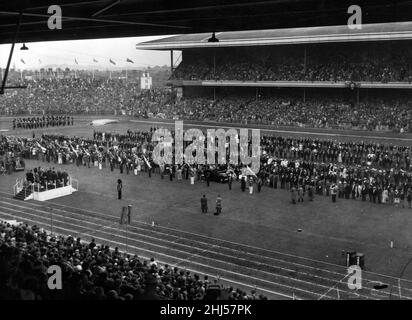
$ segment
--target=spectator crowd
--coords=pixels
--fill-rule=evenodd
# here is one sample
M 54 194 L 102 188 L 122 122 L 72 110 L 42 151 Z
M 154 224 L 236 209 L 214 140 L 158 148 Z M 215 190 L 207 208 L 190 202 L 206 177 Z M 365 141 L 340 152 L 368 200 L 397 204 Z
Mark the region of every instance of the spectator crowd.
M 267 299 L 262 295 L 257 294 L 255 290 L 250 293 L 228 287 L 222 287 L 216 280 L 212 281 L 206 276 L 201 277 L 197 274 L 167 265 L 161 265 L 153 258 L 148 261 L 137 256 L 120 252 L 117 248 L 97 244 L 93 238 L 91 242 L 86 242 L 78 238 L 50 234 L 35 225 L 31 226 L 24 224 L 12 223 L 3 220 L 0 224 L 0 299 L 27 300 L 51 300 L 64 299 L 87 300 L 155 300 L 165 299 L 170 300 L 216 300 L 219 296 L 231 300 L 248 300 Z M 62 290 L 50 290 L 47 285 L 49 276 L 47 270 L 50 265 L 60 266 L 62 273 Z
M 0 114 L 5 115 L 26 115 L 27 113 L 40 115 L 71 115 L 75 114 L 79 115 L 88 114 L 113 114 L 122 110 L 126 112 L 132 110 L 132 103 L 139 97 L 140 89 L 136 83 L 119 79 L 113 79 L 69 78 L 65 79 L 51 78 L 53 79 L 31 80 L 27 81 L 27 89 L 11 90 L 6 91 L 5 95 L 0 95 Z
M 28 129 L 45 128 L 52 126 L 73 124 L 73 115 L 112 114 L 130 114 L 143 118 L 153 118 L 227 122 L 276 126 L 385 131 L 412 132 L 412 108 L 409 95 L 400 95 L 393 93 L 374 95 L 356 102 L 341 95 L 319 92 L 304 99 L 297 91 L 267 93 L 263 89 L 261 94 L 245 96 L 238 94 L 222 94 L 216 97 L 204 96 L 186 96 L 178 99 L 175 94 L 166 88 L 155 88 L 151 90 L 141 91 L 136 88 L 136 84 L 114 80 L 56 79 L 52 80 L 30 81 L 28 90 L 7 91 L 5 95 L 0 96 L 0 113 L 6 115 L 17 115 L 31 113 L 33 117 L 15 118 L 12 122 L 14 129 L 24 128 Z M 43 114 L 35 117 L 34 114 Z
M 230 96 L 226 98 L 214 100 L 210 98 L 186 98 L 167 105 L 161 109 L 168 119 L 201 120 L 250 124 L 259 124 L 276 126 L 345 129 L 408 132 L 412 131 L 412 108 L 408 99 L 397 98 L 389 99 L 372 99 L 368 102 L 361 102 L 357 104 L 350 103 L 342 99 L 321 98 L 304 101 L 300 98 L 286 97 L 276 97 L 256 99 Z M 159 105 L 150 111 L 155 115 L 159 109 Z
M 172 79 L 191 80 L 217 80 L 260 81 L 329 81 L 333 82 L 344 81 L 389 82 L 412 82 L 412 70 L 411 51 L 409 43 L 377 43 L 359 44 L 352 44 L 314 45 L 304 48 L 300 46 L 290 47 L 286 46 L 243 48 L 229 49 L 211 54 L 186 53 L 185 57 L 172 76 Z

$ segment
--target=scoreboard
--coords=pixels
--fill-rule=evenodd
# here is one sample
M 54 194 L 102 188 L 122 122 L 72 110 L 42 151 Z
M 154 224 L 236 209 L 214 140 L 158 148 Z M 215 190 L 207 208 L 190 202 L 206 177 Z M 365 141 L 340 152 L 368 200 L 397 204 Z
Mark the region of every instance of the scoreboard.
M 150 77 L 149 73 L 145 72 L 141 75 L 140 82 L 141 90 L 150 90 L 152 87 L 152 77 Z

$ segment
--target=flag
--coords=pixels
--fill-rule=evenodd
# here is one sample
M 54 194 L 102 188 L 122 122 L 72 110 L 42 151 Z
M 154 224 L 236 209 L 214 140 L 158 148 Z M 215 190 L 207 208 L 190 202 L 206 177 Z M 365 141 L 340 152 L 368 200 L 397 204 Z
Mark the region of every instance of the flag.
M 40 142 L 36 142 L 38 146 L 42 151 L 44 154 L 46 152 L 46 148 L 42 147 L 39 143 Z
M 111 59 L 109 59 L 110 63 L 114 65 L 116 65 L 116 63 Z
M 74 59 L 75 63 L 78 64 L 78 63 L 77 59 Z
M 78 153 L 77 152 L 71 144 L 69 141 L 69 145 L 71 148 L 73 153 L 74 152 L 76 156 L 77 157 L 78 157 Z
M 26 64 L 24 60 L 22 59 L 19 60 L 24 64 Z
M 143 156 L 143 157 L 146 163 L 149 168 L 152 168 L 150 164 L 144 155 Z
M 39 58 L 39 61 L 38 59 L 40 65 L 42 62 Z
M 248 167 L 242 169 L 242 175 L 247 176 L 251 175 L 255 177 L 257 177 L 255 173 L 251 170 L 249 166 L 246 166 Z
M 93 59 L 93 62 L 98 63 L 98 59 L 97 61 L 94 57 Z
M 130 59 L 128 57 L 126 61 L 131 63 L 135 63 Z

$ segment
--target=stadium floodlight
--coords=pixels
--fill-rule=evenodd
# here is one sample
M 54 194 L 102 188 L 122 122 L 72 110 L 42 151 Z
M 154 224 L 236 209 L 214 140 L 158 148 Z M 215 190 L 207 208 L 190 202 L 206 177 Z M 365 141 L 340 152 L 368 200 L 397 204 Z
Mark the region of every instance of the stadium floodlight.
M 216 38 L 215 33 L 216 32 L 213 32 L 212 37 L 208 39 L 208 42 L 219 42 L 219 39 Z
M 22 47 L 21 46 L 20 50 L 28 50 L 28 48 L 25 44 L 25 42 Z

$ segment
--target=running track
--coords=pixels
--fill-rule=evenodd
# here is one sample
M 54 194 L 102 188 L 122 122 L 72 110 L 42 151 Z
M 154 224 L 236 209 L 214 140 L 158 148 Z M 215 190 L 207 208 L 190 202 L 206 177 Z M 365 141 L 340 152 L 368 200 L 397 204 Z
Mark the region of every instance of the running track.
M 0 219 L 21 221 L 31 225 L 35 224 L 50 232 L 52 217 L 53 221 L 53 232 L 64 235 L 70 235 L 90 241 L 94 237 L 96 242 L 110 245 L 147 259 L 153 256 L 160 262 L 212 277 L 219 275 L 222 282 L 249 290 L 256 287 L 257 291 L 273 299 L 400 299 L 412 300 L 412 281 L 401 280 L 401 289 L 397 278 L 370 272 L 363 272 L 363 288 L 356 291 L 348 289 L 346 267 L 314 260 L 294 255 L 213 238 L 202 235 L 160 226 L 153 226 L 141 221 L 134 221 L 127 231 L 128 239 L 126 248 L 126 227 L 118 225 L 118 217 L 106 214 L 50 202 L 21 201 L 13 199 L 11 194 L 0 191 Z M 377 290 L 372 287 L 377 283 L 383 283 L 388 285 L 386 289 Z

